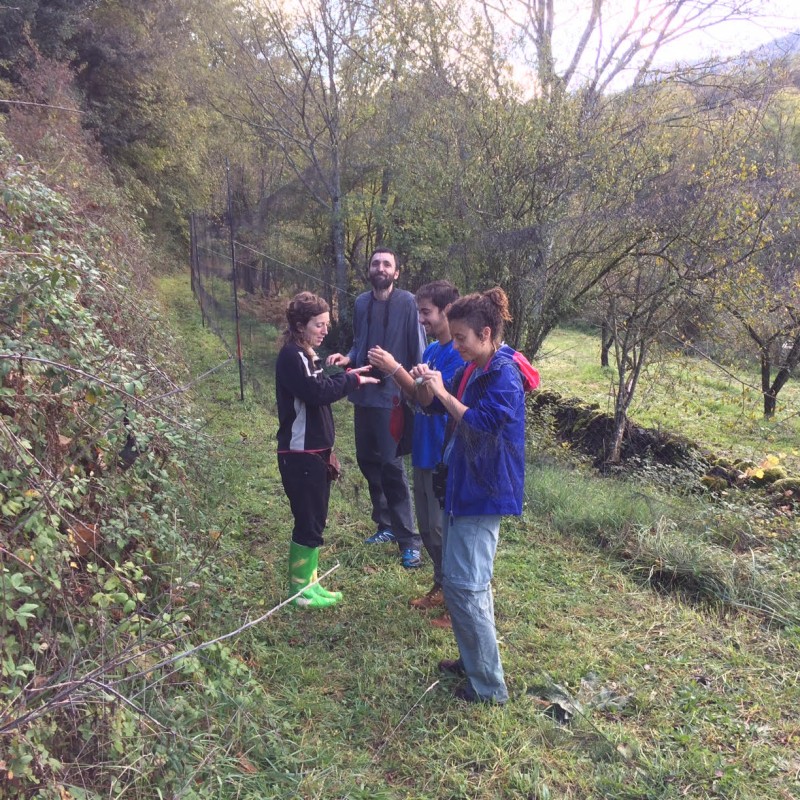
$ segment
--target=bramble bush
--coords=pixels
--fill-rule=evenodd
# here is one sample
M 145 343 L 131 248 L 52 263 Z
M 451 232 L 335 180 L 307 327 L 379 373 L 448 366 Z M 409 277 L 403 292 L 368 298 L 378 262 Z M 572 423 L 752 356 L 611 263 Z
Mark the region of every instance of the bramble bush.
M 174 663 L 168 672 L 148 670 L 206 635 L 196 617 L 203 585 L 216 579 L 204 553 L 203 521 L 190 473 L 202 455 L 202 444 L 172 380 L 162 366 L 171 348 L 145 291 L 129 292 L 132 277 L 127 265 L 114 262 L 114 239 L 102 225 L 74 212 L 66 195 L 48 186 L 36 168 L 15 155 L 6 139 L 0 137 L 0 323 L 0 670 L 0 794 L 9 798 L 99 797 L 110 792 L 151 797 L 154 790 L 187 785 L 195 765 L 212 766 L 202 743 L 213 728 L 211 708 L 222 698 L 241 710 L 257 695 L 242 664 L 223 647 Z

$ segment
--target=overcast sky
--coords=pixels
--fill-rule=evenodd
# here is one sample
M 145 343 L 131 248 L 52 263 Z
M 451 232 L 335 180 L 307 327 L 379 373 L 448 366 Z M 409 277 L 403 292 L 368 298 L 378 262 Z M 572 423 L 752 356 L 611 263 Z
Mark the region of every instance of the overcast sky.
M 800 31 L 800 0 L 762 0 L 758 5 L 763 16 L 749 20 L 734 21 L 723 23 L 709 30 L 688 35 L 683 39 L 668 46 L 659 60 L 660 64 L 682 60 L 693 60 L 714 54 L 722 56 L 730 56 L 759 46 L 789 33 Z M 626 0 L 627 4 L 631 4 L 633 0 Z
M 666 68 L 678 62 L 698 62 L 715 56 L 725 58 L 750 50 L 793 32 L 800 32 L 800 0 L 751 0 L 751 7 L 759 11 L 752 18 L 723 22 L 701 31 L 684 34 L 677 39 L 662 46 L 653 64 L 653 68 Z M 605 52 L 621 31 L 629 25 L 636 7 L 640 10 L 639 25 L 646 24 L 649 16 L 648 9 L 663 7 L 663 0 L 606 0 L 601 27 L 596 30 L 578 72 L 588 76 L 596 65 L 598 37 L 602 36 L 601 50 Z M 563 69 L 571 58 L 579 38 L 585 27 L 591 11 L 591 0 L 556 0 L 555 6 L 557 18 L 553 41 L 557 67 Z M 622 89 L 635 74 L 642 59 L 638 59 L 611 84 L 611 90 Z M 711 13 L 722 17 L 730 3 L 722 0 L 711 7 Z M 514 70 L 524 83 L 530 67 Z M 645 44 L 656 35 L 643 35 Z M 688 4 L 690 9 L 696 8 L 695 4 Z

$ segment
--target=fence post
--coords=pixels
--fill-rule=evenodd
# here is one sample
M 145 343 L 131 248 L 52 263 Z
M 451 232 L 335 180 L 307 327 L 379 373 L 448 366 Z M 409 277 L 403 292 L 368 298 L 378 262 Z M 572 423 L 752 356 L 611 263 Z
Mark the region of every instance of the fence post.
M 233 280 L 234 309 L 236 333 L 237 361 L 238 359 L 240 390 L 240 400 L 244 401 L 244 389 L 243 368 L 242 351 L 240 329 L 240 320 L 238 300 L 238 289 L 237 266 L 235 254 L 234 229 L 232 199 L 229 160 L 227 155 L 225 159 L 226 174 L 230 248 Z
M 195 280 L 195 268 L 196 264 L 195 259 L 195 227 L 194 212 L 191 212 L 189 221 L 190 225 L 190 284 L 193 295 L 198 299 Z
M 195 212 L 190 213 L 190 255 L 192 286 L 192 290 L 196 297 L 201 311 L 201 316 L 202 326 L 204 329 L 206 325 L 205 308 L 205 301 L 200 273 L 200 264 L 198 243 L 197 236 L 197 220 Z

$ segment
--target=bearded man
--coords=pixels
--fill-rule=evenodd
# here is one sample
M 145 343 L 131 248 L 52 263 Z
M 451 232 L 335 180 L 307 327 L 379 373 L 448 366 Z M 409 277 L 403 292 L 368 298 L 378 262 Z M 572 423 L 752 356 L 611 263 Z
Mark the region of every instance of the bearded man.
M 373 370 L 373 376 L 383 378 L 378 385 L 365 386 L 348 396 L 354 407 L 354 431 L 358 465 L 368 484 L 372 507 L 372 518 L 378 530 L 364 541 L 374 543 L 396 541 L 400 550 L 402 565 L 409 570 L 420 566 L 421 539 L 415 528 L 410 491 L 403 458 L 391 423 L 394 415 L 396 421 L 403 400 L 402 391 L 391 375 L 382 375 Z M 344 367 L 359 367 L 369 364 L 367 353 L 375 345 L 393 354 L 398 363 L 408 370 L 420 363 L 426 345 L 425 332 L 419 322 L 415 296 L 409 292 L 395 287 L 400 271 L 396 254 L 387 248 L 378 248 L 369 256 L 368 275 L 372 289 L 358 296 L 355 302 L 353 321 L 354 339 L 351 349 L 346 355 L 336 353 L 328 357 L 326 364 Z M 408 413 L 405 424 L 411 424 L 412 416 Z M 409 439 L 410 431 L 405 431 L 404 439 Z

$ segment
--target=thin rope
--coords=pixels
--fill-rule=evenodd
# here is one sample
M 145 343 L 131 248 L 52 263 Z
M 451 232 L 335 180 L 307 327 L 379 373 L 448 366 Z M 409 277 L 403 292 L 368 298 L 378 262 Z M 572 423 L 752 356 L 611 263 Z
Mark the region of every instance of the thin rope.
M 31 106 L 55 109 L 78 114 L 86 114 L 87 112 L 82 110 L 48 104 L 25 101 L 20 101 L 0 98 L 0 103 Z

